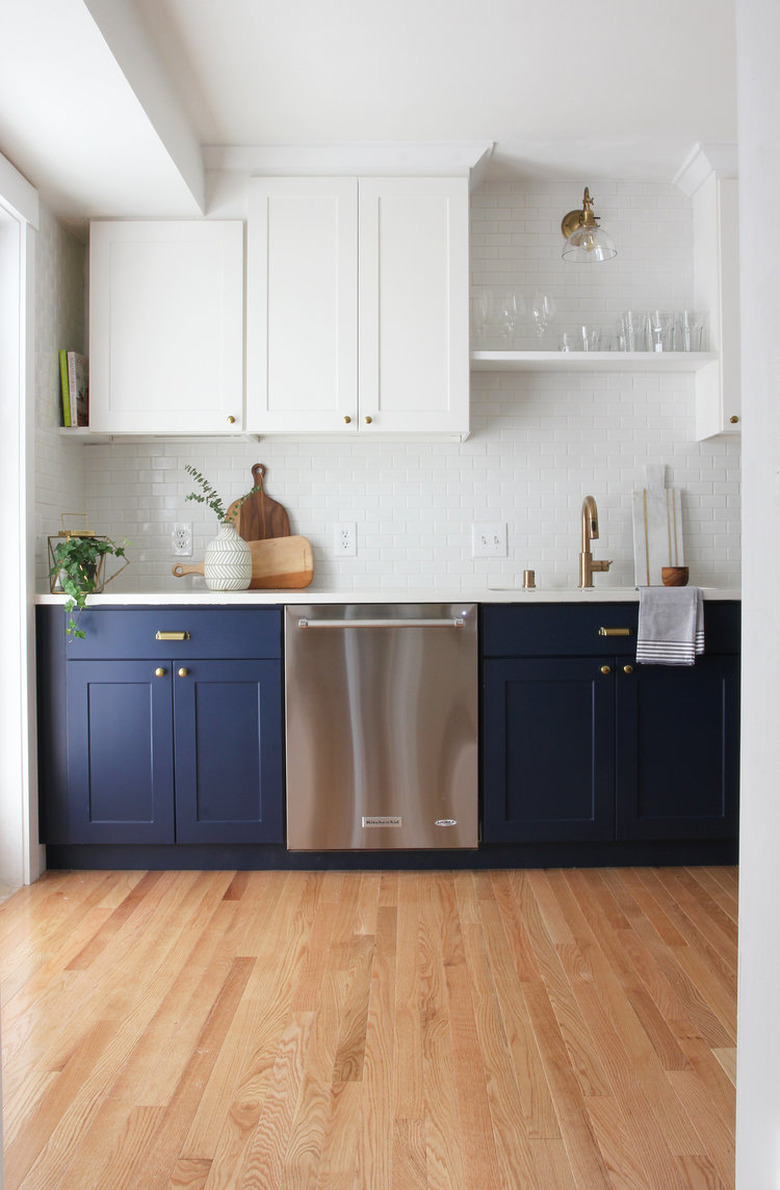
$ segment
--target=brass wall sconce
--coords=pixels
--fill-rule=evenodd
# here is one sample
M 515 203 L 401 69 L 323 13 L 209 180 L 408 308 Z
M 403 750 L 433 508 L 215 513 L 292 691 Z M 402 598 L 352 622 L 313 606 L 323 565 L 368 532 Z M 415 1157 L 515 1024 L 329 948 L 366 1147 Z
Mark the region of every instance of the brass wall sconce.
M 587 186 L 584 191 L 582 210 L 569 211 L 564 217 L 561 224 L 561 230 L 566 242 L 562 251 L 563 259 L 578 262 L 603 261 L 617 256 L 617 251 L 611 239 L 603 229 L 598 226 L 598 217 L 594 215 L 592 208 L 593 203 Z

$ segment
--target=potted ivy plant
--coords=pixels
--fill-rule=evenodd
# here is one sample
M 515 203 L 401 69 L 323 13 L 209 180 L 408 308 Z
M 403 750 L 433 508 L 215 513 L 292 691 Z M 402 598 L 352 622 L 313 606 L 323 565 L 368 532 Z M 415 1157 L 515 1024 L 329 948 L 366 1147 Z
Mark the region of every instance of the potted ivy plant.
M 79 620 L 89 595 L 101 589 L 106 581 L 103 576 L 104 559 L 109 555 L 126 561 L 126 541 L 119 545 L 107 537 L 89 533 L 81 534 L 67 533 L 64 538 L 51 547 L 52 564 L 49 573 L 53 589 L 60 589 L 69 597 L 64 609 L 67 614 L 66 631 L 69 641 L 77 638 L 84 639 L 86 633 L 79 626 Z

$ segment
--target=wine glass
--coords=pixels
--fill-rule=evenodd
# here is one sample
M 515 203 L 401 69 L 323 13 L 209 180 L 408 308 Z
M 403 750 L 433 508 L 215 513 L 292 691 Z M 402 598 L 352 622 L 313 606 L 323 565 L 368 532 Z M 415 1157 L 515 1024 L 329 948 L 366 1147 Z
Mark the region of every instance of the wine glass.
M 472 328 L 475 339 L 482 342 L 486 340 L 493 321 L 494 309 L 494 296 L 491 288 L 487 286 L 479 286 L 474 289 L 472 300 Z
M 514 289 L 508 288 L 504 293 L 499 307 L 498 318 L 498 326 L 503 337 L 510 342 L 513 338 L 524 310 L 524 302 Z
M 537 335 L 541 337 L 545 334 L 548 325 L 556 314 L 556 304 L 554 298 L 547 294 L 537 292 L 533 297 L 531 311 Z

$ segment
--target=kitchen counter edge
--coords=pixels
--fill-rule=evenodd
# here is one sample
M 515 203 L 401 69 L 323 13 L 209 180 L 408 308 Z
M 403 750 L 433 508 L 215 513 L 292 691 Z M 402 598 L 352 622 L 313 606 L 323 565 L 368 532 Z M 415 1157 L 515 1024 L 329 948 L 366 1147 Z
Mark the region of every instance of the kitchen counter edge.
M 526 590 L 521 588 L 470 588 L 454 590 L 414 589 L 384 589 L 322 591 L 309 589 L 248 591 L 131 592 L 110 592 L 89 597 L 88 606 L 222 606 L 237 607 L 300 604 L 458 603 L 463 602 L 486 604 L 509 603 L 579 603 L 638 602 L 639 592 L 637 588 L 603 586 L 585 590 L 564 588 Z M 741 591 L 737 588 L 702 588 L 704 600 L 741 600 Z M 35 595 L 35 604 L 65 604 L 66 595 L 46 593 Z

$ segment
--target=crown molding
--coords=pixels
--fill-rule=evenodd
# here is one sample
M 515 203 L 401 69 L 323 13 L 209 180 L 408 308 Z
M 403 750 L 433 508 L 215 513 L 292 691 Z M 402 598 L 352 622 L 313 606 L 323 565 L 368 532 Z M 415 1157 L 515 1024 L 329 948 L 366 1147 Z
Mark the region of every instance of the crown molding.
M 738 155 L 736 142 L 708 142 L 695 145 L 689 156 L 673 179 L 673 184 L 677 185 L 688 197 L 692 197 L 713 172 L 719 177 L 738 177 Z
M 472 142 L 348 143 L 256 146 L 205 146 L 202 151 L 206 170 L 257 176 L 461 176 L 470 178 L 474 185 L 481 180 L 493 150 L 493 142 Z

